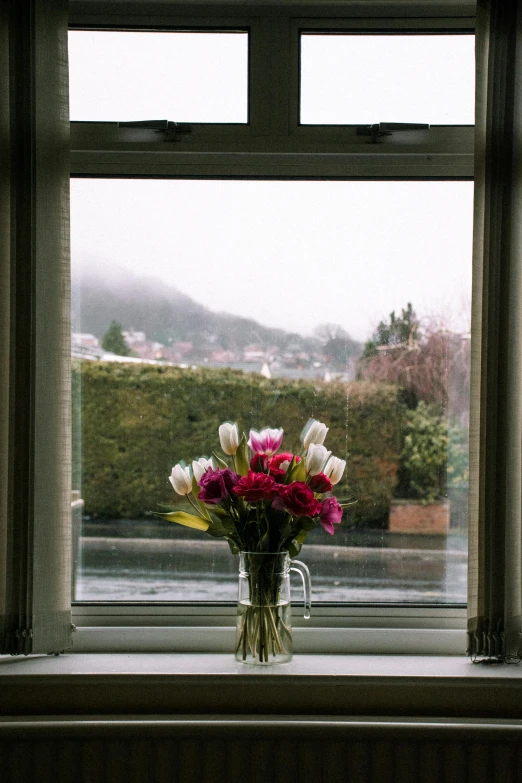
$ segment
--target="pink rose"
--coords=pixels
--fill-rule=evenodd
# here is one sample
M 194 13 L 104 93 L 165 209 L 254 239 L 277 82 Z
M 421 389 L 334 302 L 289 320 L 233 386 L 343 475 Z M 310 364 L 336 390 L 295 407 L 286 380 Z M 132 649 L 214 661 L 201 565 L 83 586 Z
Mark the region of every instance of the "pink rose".
M 333 525 L 341 522 L 343 510 L 335 497 L 328 497 L 321 502 L 320 507 L 320 524 L 322 525 L 326 532 L 333 536 L 334 533 L 334 529 Z

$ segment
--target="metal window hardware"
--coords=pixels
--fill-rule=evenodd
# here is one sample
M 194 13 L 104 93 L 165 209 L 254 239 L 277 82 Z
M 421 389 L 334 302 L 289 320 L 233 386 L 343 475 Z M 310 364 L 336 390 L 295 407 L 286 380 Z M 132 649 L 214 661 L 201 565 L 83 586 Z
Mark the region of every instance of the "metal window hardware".
M 150 121 L 140 121 L 118 122 L 118 127 L 125 128 L 137 128 L 153 130 L 156 132 L 165 134 L 164 142 L 176 142 L 178 135 L 191 133 L 192 129 L 190 125 L 166 120 L 152 120 Z
M 382 137 L 392 135 L 393 132 L 404 131 L 429 130 L 431 125 L 420 123 L 381 123 L 366 125 L 356 127 L 356 135 L 363 135 L 372 137 L 367 143 L 381 143 Z

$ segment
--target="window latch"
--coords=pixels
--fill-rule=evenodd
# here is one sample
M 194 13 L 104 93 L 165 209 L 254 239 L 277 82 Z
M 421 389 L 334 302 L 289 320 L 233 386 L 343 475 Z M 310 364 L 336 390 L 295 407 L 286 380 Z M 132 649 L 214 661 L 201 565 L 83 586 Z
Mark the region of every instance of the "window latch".
M 370 136 L 368 143 L 382 143 L 382 137 L 392 135 L 392 133 L 399 131 L 406 131 L 429 130 L 431 125 L 420 123 L 385 123 L 381 122 L 376 124 L 356 126 L 356 135 Z
M 178 140 L 177 137 L 178 135 L 191 133 L 192 129 L 190 125 L 183 123 L 178 123 L 166 120 L 152 120 L 150 121 L 140 121 L 118 122 L 118 127 L 137 128 L 153 130 L 158 133 L 164 133 L 164 142 L 174 142 Z

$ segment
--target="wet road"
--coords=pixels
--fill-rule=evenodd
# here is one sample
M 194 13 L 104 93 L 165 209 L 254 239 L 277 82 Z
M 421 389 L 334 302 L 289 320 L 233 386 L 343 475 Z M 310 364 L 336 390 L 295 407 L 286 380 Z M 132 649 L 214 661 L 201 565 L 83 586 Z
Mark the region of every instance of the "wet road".
M 310 543 L 305 545 L 299 557 L 309 566 L 312 578 L 312 598 L 314 602 L 379 602 L 466 603 L 467 560 L 466 541 L 464 536 L 400 536 L 381 532 L 377 534 L 354 534 L 341 546 Z M 221 541 L 205 540 L 88 536 L 81 539 L 79 569 L 75 599 L 86 601 L 236 601 L 238 559 L 232 557 L 226 543 Z M 301 586 L 299 577 L 292 577 L 292 589 L 295 600 L 301 599 Z

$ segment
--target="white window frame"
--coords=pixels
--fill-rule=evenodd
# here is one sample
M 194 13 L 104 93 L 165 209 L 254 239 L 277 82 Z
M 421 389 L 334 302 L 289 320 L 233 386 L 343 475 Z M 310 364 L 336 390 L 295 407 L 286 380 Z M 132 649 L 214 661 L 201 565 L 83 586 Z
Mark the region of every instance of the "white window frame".
M 70 25 L 72 29 L 249 30 L 249 124 L 193 124 L 192 132 L 171 143 L 151 130 L 117 128 L 117 123 L 71 123 L 71 176 L 209 178 L 428 179 L 471 179 L 473 175 L 473 127 L 441 126 L 422 131 L 394 134 L 381 144 L 368 144 L 367 137 L 356 135 L 355 126 L 301 126 L 298 121 L 299 59 L 299 36 L 301 31 L 331 31 L 392 32 L 400 30 L 474 32 L 474 3 L 422 0 L 415 2 L 338 0 L 334 2 L 261 1 L 256 3 L 220 2 L 183 3 L 178 0 L 100 3 L 95 0 L 70 0 Z M 295 651 L 305 653 L 432 654 L 463 654 L 466 644 L 466 609 L 460 606 L 358 605 L 315 605 L 309 622 L 301 619 L 298 606 L 294 611 Z M 72 605 L 75 627 L 74 650 L 86 652 L 126 651 L 229 652 L 235 605 L 183 604 L 117 604 L 83 603 Z M 149 118 L 176 121 L 176 117 Z

